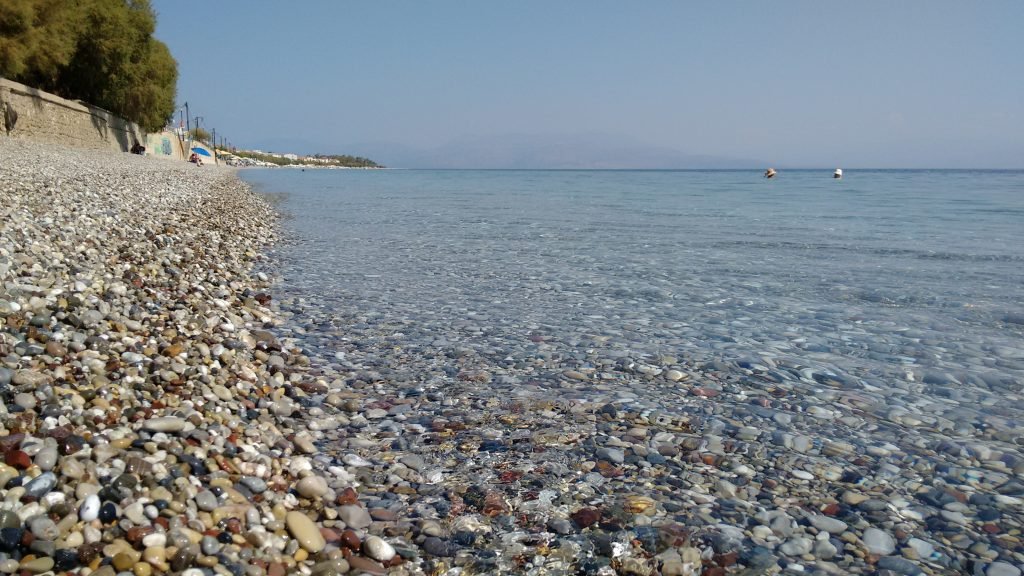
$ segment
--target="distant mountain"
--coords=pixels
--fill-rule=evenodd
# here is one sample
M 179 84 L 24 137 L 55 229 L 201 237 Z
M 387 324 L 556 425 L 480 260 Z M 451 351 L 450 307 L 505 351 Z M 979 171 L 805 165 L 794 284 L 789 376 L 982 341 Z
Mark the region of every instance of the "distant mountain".
M 757 168 L 762 166 L 762 162 L 749 159 L 686 153 L 674 149 L 647 145 L 618 137 L 602 135 L 556 136 L 530 135 L 464 137 L 433 148 L 419 148 L 392 143 L 376 142 L 357 144 L 347 147 L 352 151 L 390 167 L 413 168 L 570 169 L 624 169 Z
M 347 154 L 365 157 L 385 166 L 396 168 L 474 168 L 507 169 L 697 169 L 762 168 L 766 165 L 759 160 L 704 154 L 692 154 L 666 147 L 651 146 L 631 139 L 607 134 L 564 135 L 514 134 L 507 135 L 463 137 L 432 147 L 419 147 L 391 142 L 323 143 L 300 137 L 273 138 L 253 143 L 252 148 L 280 153 L 315 154 Z

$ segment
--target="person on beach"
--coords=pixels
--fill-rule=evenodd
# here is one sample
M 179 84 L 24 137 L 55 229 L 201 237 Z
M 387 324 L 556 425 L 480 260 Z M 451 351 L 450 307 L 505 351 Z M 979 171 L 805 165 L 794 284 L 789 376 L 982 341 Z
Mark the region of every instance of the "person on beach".
M 130 151 L 132 154 L 143 155 L 145 152 L 146 148 L 140 144 L 138 140 L 134 140 L 133 146 L 131 147 Z

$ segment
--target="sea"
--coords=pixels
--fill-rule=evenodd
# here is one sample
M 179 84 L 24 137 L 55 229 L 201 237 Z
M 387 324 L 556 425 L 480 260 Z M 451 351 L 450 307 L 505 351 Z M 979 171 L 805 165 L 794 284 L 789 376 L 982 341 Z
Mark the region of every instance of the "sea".
M 858 408 L 881 419 L 893 418 L 967 439 L 982 433 L 1011 453 L 1024 443 L 1024 197 L 1024 171 L 847 170 L 842 179 L 832 179 L 832 170 L 785 170 L 768 180 L 758 171 L 366 170 L 242 170 L 241 177 L 274 201 L 283 215 L 283 240 L 271 252 L 277 300 L 287 304 L 290 334 L 314 360 L 389 367 L 410 386 L 444 384 L 422 380 L 445 362 L 503 368 L 508 373 L 527 366 L 587 373 L 642 367 L 641 375 L 656 376 L 674 366 L 759 377 L 763 382 L 790 383 L 801 393 L 835 400 L 834 390 L 859 398 Z M 496 394 L 551 394 L 550 388 L 529 389 L 510 377 Z M 621 401 L 645 403 L 645 389 L 622 390 Z M 607 389 L 578 387 L 573 395 L 608 394 Z

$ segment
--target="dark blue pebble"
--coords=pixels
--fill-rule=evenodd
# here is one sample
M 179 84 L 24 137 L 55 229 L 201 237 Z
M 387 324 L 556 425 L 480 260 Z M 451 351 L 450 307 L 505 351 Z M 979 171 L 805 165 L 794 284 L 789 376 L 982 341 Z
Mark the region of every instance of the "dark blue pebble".
M 54 570 L 58 572 L 68 571 L 78 566 L 79 565 L 77 549 L 58 549 L 53 557 L 54 561 Z
M 440 557 L 449 557 L 455 555 L 449 543 L 437 537 L 427 537 L 421 545 L 424 551 L 431 556 Z
M 20 545 L 22 537 L 24 532 L 23 528 L 4 528 L 0 530 L 0 551 L 9 552 L 15 551 Z
M 452 541 L 462 546 L 472 546 L 476 540 L 476 536 L 473 532 L 465 531 L 456 531 L 452 536 Z
M 99 519 L 105 524 L 111 523 L 117 519 L 117 508 L 115 504 L 111 502 L 105 502 L 101 507 L 99 514 Z

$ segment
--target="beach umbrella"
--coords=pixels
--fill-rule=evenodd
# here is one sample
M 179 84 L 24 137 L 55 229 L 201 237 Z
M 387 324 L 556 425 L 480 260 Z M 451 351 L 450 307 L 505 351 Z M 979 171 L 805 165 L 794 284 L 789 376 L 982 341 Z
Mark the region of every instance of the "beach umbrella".
M 207 150 L 203 148 L 198 147 L 194 147 L 190 149 L 192 150 L 191 151 L 197 154 L 204 156 L 211 156 L 210 152 Z

